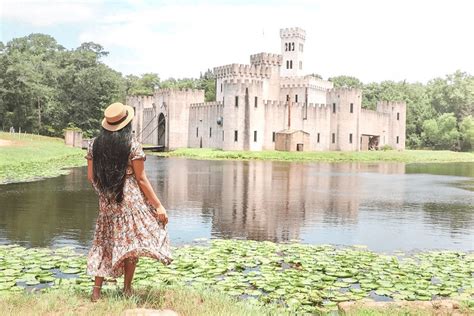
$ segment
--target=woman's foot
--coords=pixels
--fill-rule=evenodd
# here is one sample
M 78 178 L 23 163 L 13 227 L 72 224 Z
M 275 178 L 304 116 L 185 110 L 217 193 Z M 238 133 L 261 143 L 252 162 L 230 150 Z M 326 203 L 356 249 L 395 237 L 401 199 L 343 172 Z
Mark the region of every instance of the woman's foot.
M 133 294 L 132 288 L 130 287 L 124 287 L 123 292 L 123 294 L 126 298 L 130 298 Z
M 99 286 L 93 286 L 93 289 L 91 297 L 91 302 L 96 302 L 100 299 L 101 293 L 101 287 Z

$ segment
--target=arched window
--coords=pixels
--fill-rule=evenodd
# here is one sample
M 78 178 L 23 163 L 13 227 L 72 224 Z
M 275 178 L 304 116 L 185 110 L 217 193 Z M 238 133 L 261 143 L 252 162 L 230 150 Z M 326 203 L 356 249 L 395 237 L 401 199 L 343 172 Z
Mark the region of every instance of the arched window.
M 291 59 L 290 62 L 290 69 L 293 69 L 293 64 Z
M 295 49 L 295 43 L 294 42 L 290 43 L 292 44 L 292 49 L 290 50 L 294 51 Z
M 288 43 L 285 43 L 285 51 L 288 51 Z

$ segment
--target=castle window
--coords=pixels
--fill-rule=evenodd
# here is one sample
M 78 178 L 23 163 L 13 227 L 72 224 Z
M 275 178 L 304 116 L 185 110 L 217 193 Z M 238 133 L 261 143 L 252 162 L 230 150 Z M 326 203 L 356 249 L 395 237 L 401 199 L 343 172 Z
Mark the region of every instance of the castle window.
M 196 137 L 200 136 L 199 135 L 199 129 L 197 126 L 196 131 Z
M 396 143 L 399 144 L 399 136 L 397 136 L 396 139 Z
M 349 143 L 352 144 L 352 135 L 353 137 L 352 133 L 350 134 L 349 135 Z
M 289 69 L 289 60 L 287 60 L 286 63 L 286 69 Z
M 291 95 L 287 94 L 286 99 L 287 102 L 291 101 L 290 100 L 290 96 Z
M 335 141 L 335 133 L 332 133 L 332 142 L 334 145 Z
M 400 117 L 400 113 L 398 112 L 397 112 L 397 119 L 398 121 Z
M 296 93 L 295 97 L 295 101 L 297 104 L 298 100 L 298 96 Z
M 258 98 L 259 97 L 255 96 L 254 103 L 254 104 L 255 109 L 258 105 Z
M 223 96 L 222 102 L 222 106 L 226 105 L 225 104 L 224 100 L 225 102 L 225 98 Z
M 320 143 L 320 133 L 317 133 L 317 143 Z
M 237 142 L 238 140 L 238 132 L 236 129 L 234 132 L 234 142 Z
M 333 103 L 333 113 L 336 113 L 336 103 Z
M 299 61 L 299 69 L 302 70 L 302 61 Z
M 224 141 L 224 131 L 222 131 L 222 141 Z
M 276 134 L 276 132 L 273 132 L 272 135 L 272 142 L 275 142 Z
M 290 50 L 294 51 L 295 49 L 295 43 L 294 42 L 290 43 L 292 44 L 292 49 Z
M 209 132 L 209 138 L 212 138 L 212 127 L 210 127 Z
M 254 131 L 254 142 L 257 142 L 257 131 Z
M 290 62 L 290 69 L 293 69 L 293 64 L 291 59 Z
M 221 82 L 220 89 L 221 93 L 223 90 L 223 84 Z
M 302 52 L 303 52 L 303 45 L 301 42 L 299 45 L 299 51 Z
M 288 51 L 288 43 L 285 43 L 285 51 Z
M 239 107 L 238 106 L 239 97 L 237 96 L 235 96 L 235 107 Z
M 350 103 L 350 113 L 353 113 L 353 103 Z

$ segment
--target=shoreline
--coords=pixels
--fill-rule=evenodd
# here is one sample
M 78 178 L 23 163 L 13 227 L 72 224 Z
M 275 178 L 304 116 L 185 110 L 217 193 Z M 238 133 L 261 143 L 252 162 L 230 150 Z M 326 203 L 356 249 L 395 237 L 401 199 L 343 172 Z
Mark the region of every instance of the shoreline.
M 165 158 L 172 157 L 193 159 L 200 160 L 220 160 L 243 161 L 254 161 L 258 160 L 267 161 L 290 162 L 303 162 L 346 163 L 405 163 L 409 164 L 420 163 L 445 163 L 468 162 L 474 162 L 474 152 L 458 152 L 444 151 L 422 150 L 388 151 L 345 152 L 334 151 L 332 152 L 290 152 L 268 151 L 225 151 L 217 149 L 201 148 L 181 148 L 167 152 L 147 152 L 148 155 L 156 156 Z

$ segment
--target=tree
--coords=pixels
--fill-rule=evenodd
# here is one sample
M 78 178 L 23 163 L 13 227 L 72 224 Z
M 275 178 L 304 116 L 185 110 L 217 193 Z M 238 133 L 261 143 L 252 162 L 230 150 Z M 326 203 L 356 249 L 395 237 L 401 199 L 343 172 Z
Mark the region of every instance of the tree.
M 466 151 L 471 150 L 473 149 L 474 145 L 474 118 L 470 115 L 466 117 L 465 117 L 461 123 L 460 126 L 460 131 L 462 143 L 461 148 Z
M 328 79 L 329 81 L 333 82 L 335 88 L 361 88 L 363 87 L 363 83 L 357 78 L 350 76 L 342 75 L 340 76 L 332 77 Z
M 160 79 L 157 73 L 145 73 L 139 77 L 134 75 L 130 75 L 126 77 L 126 95 L 153 95 L 156 86 L 160 85 Z
M 436 119 L 432 119 L 426 120 L 423 124 L 423 129 L 422 136 L 426 143 L 432 146 L 437 149 L 454 149 L 459 147 L 459 140 L 460 134 L 457 129 L 456 122 L 456 118 L 453 113 L 445 113 Z

